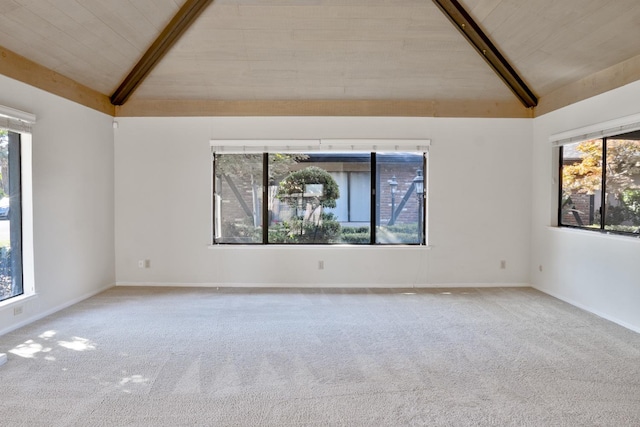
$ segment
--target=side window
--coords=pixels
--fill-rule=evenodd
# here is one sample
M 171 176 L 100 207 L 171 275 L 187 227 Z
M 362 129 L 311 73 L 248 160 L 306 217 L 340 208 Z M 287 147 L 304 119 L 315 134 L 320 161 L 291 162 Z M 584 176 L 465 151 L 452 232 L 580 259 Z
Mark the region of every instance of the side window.
M 626 234 L 640 235 L 640 131 L 564 145 L 560 149 L 561 184 L 559 202 L 559 225 Z
M 608 138 L 606 142 L 606 169 L 605 173 L 606 185 L 606 192 L 604 200 L 605 205 L 604 230 L 629 233 L 640 233 L 640 140 L 627 138 L 620 136 L 613 138 Z
M 603 139 L 569 144 L 561 147 L 561 165 L 562 175 L 560 206 L 560 225 L 585 228 L 599 228 L 601 212 L 602 186 L 602 165 Z
M 21 182 L 20 134 L 2 129 L 0 129 L 0 301 L 8 299 L 23 294 L 22 271 Z

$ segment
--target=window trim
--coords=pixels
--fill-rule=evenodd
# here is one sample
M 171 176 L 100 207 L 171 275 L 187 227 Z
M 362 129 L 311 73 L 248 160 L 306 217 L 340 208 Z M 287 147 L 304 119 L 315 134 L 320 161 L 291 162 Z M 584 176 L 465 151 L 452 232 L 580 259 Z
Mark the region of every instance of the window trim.
M 2 128 L 17 133 L 32 133 L 32 126 L 36 121 L 36 117 L 34 114 L 26 112 L 2 105 L 0 105 L 0 128 Z
M 212 227 L 210 235 L 211 246 L 284 246 L 288 247 L 317 246 L 381 247 L 405 246 L 414 247 L 427 247 L 427 199 L 429 179 L 428 160 L 428 154 L 431 141 L 427 139 L 325 139 L 299 140 L 251 140 L 241 139 L 231 140 L 227 139 L 221 140 L 212 139 L 210 143 L 211 153 L 211 221 Z M 217 220 L 215 161 L 216 154 L 222 155 L 229 154 L 263 154 L 263 164 L 268 165 L 268 159 L 269 153 L 312 153 L 314 152 L 359 152 L 371 154 L 371 186 L 372 192 L 371 197 L 370 240 L 369 244 L 315 243 L 278 244 L 268 242 L 268 229 L 262 233 L 262 242 L 249 244 L 216 242 L 216 224 Z M 422 194 L 419 243 L 412 243 L 385 244 L 376 242 L 377 194 L 376 181 L 377 170 L 376 153 L 382 153 L 405 152 L 411 152 L 422 156 L 422 169 L 425 182 Z M 263 167 L 263 178 L 262 195 L 264 201 L 268 199 L 268 186 L 263 184 L 268 181 L 268 168 Z M 268 209 L 262 209 L 262 224 L 268 224 Z
M 431 143 L 430 139 L 266 139 L 262 140 L 244 139 L 211 139 L 210 146 L 212 151 L 221 154 L 259 154 L 267 152 L 290 153 L 299 153 L 319 151 L 324 152 L 361 152 L 365 153 L 376 152 L 428 152 Z
M 630 132 L 640 130 L 640 114 L 636 114 L 612 120 L 567 131 L 554 134 L 549 137 L 549 141 L 553 147 L 558 147 L 569 144 L 595 139 L 600 139 Z

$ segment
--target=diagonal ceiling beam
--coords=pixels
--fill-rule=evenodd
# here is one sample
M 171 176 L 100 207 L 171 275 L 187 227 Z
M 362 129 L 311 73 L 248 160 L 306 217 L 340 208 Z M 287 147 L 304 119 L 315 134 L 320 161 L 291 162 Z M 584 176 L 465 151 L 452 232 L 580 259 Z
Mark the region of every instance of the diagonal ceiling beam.
M 124 104 L 131 95 L 156 65 L 203 11 L 214 0 L 188 0 L 184 4 L 134 67 L 110 98 L 112 104 L 118 106 Z
M 457 0 L 433 0 L 434 2 L 494 70 L 513 92 L 520 101 L 528 108 L 536 107 L 538 99 L 496 47 Z

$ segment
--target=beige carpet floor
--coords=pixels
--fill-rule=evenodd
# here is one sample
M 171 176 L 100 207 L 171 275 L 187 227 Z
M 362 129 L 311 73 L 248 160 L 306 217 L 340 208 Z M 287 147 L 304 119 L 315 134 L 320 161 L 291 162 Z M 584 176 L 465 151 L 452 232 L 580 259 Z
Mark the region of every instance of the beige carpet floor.
M 7 353 L 8 362 L 0 368 L 0 426 L 525 426 L 640 426 L 640 335 L 528 288 L 395 290 L 277 289 L 114 288 L 50 317 L 0 337 L 0 352 Z

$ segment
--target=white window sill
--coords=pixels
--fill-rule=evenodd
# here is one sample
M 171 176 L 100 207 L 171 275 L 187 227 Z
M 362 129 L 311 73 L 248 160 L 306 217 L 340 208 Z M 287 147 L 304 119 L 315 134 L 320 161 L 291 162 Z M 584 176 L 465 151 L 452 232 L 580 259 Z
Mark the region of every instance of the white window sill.
M 0 303 L 0 310 L 11 307 L 15 305 L 18 305 L 28 301 L 36 298 L 38 294 L 32 293 L 34 294 L 22 295 L 5 300 L 1 302 Z
M 636 235 L 624 235 L 605 231 L 595 230 L 591 230 L 568 227 L 556 226 L 549 226 L 546 228 L 554 231 L 552 232 L 558 232 L 571 234 L 583 236 L 591 236 L 595 238 L 601 238 L 608 239 L 619 240 L 627 242 L 634 242 L 632 241 L 640 242 L 640 236 Z
M 274 249 L 278 250 L 287 249 L 308 250 L 312 249 L 325 250 L 342 249 L 353 250 L 361 249 L 370 250 L 380 250 L 384 249 L 403 250 L 429 250 L 434 247 L 431 245 L 362 245 L 320 244 L 316 245 L 294 244 L 264 244 L 258 243 L 256 244 L 216 244 L 208 245 L 208 249 L 270 249 L 268 250 Z

